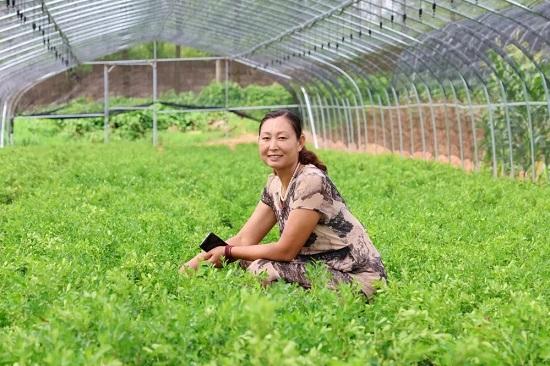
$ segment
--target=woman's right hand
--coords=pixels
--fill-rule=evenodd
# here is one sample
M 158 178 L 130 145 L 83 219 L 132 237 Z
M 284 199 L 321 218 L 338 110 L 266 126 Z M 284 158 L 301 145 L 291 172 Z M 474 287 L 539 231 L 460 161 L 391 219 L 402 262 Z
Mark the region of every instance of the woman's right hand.
M 179 272 L 182 273 L 190 269 L 196 270 L 198 267 L 201 261 L 203 261 L 205 258 L 206 253 L 205 252 L 201 252 L 193 258 L 184 264 L 180 267 Z

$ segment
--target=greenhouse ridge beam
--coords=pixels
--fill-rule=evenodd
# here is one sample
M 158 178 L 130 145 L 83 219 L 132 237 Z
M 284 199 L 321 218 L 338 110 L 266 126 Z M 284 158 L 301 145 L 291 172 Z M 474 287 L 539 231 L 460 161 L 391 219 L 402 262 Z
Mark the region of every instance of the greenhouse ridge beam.
M 252 54 L 257 50 L 263 47 L 266 47 L 296 32 L 298 32 L 314 24 L 319 21 L 331 16 L 336 13 L 344 11 L 348 7 L 352 5 L 357 1 L 355 0 L 349 0 L 344 3 L 340 5 L 335 7 L 328 11 L 308 21 L 278 35 L 268 40 L 263 42 L 249 50 L 243 52 L 239 54 L 233 55 L 234 58 L 239 57 L 244 57 L 248 55 Z
M 49 12 L 48 7 L 45 0 L 41 2 L 41 4 L 42 8 L 48 19 L 50 19 L 53 24 L 54 28 L 59 34 L 67 50 L 67 51 L 76 64 L 80 64 L 81 63 L 78 58 L 73 51 L 69 40 L 64 33 L 61 28 L 57 23 L 55 19 L 51 13 Z

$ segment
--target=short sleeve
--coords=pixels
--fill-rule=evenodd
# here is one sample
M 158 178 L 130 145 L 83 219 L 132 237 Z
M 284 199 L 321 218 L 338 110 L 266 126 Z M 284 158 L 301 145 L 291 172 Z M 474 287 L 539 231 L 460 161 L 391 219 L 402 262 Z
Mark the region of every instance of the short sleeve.
M 260 201 L 272 208 L 274 211 L 274 203 L 272 194 L 270 192 L 270 188 L 269 190 L 272 181 L 272 177 L 271 174 L 268 178 L 266 185 L 263 190 L 262 192 Z
M 308 174 L 300 177 L 295 188 L 292 202 L 289 205 L 291 210 L 300 208 L 314 210 L 322 214 L 326 220 L 331 218 L 333 209 L 332 200 L 326 189 L 327 186 L 326 177 L 316 174 Z
M 261 202 L 262 202 L 267 205 L 273 209 L 274 208 L 273 199 L 271 195 L 269 193 L 267 187 L 264 187 L 261 197 Z

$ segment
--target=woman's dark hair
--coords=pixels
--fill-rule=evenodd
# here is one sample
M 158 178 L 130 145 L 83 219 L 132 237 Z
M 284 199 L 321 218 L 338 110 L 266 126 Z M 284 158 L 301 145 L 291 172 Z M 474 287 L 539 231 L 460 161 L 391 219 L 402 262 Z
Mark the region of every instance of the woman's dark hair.
M 295 113 L 289 110 L 285 109 L 281 109 L 279 110 L 271 111 L 264 116 L 260 122 L 259 129 L 259 134 L 260 134 L 262 126 L 265 121 L 269 119 L 280 117 L 285 117 L 289 121 L 295 133 L 298 140 L 302 134 L 302 121 L 300 117 Z M 325 172 L 328 170 L 325 164 L 320 161 L 316 154 L 306 149 L 305 145 L 300 152 L 298 158 L 300 163 L 305 165 L 312 164 L 321 170 Z

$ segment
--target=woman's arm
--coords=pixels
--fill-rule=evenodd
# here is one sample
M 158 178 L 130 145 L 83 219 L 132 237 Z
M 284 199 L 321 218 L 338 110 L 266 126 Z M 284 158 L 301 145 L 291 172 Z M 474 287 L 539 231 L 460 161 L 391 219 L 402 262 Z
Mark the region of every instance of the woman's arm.
M 238 234 L 233 237 L 226 240 L 227 243 L 234 246 L 243 246 L 257 244 L 263 239 L 276 223 L 276 217 L 271 207 L 260 201 L 251 216 L 238 233 Z
M 313 231 L 320 218 L 320 214 L 316 211 L 307 209 L 296 209 L 291 211 L 280 240 L 274 243 L 262 245 L 237 246 L 231 249 L 231 256 L 236 259 L 254 260 L 259 259 L 265 259 L 277 261 L 290 261 L 294 259 L 301 249 Z M 224 253 L 225 247 L 218 247 L 206 253 L 204 258 L 215 265 L 220 265 L 220 260 Z
M 276 223 L 276 217 L 272 209 L 264 203 L 260 201 L 251 216 L 236 236 L 233 237 L 226 240 L 227 243 L 234 246 L 249 246 L 260 242 Z M 201 252 L 180 267 L 180 272 L 184 271 L 187 268 L 192 268 L 196 269 L 200 262 L 211 257 L 206 252 Z

